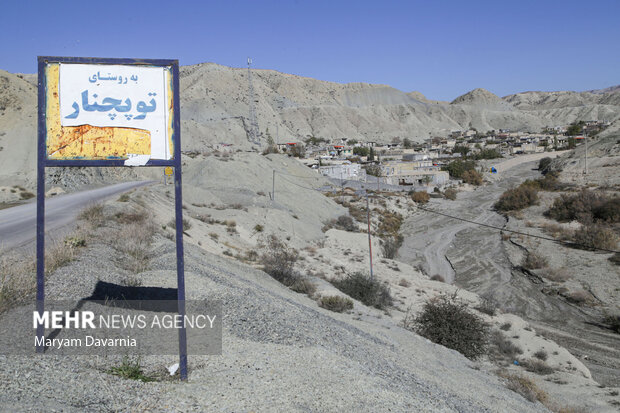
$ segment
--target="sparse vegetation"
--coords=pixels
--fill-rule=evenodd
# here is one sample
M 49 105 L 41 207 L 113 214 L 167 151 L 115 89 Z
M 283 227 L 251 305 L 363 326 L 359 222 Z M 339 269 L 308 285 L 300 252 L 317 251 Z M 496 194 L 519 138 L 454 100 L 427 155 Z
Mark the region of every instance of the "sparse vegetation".
M 498 306 L 496 302 L 488 298 L 483 298 L 479 305 L 475 307 L 476 310 L 482 313 L 486 314 L 490 316 L 494 316 L 496 314 L 497 308 Z
M 473 169 L 463 172 L 463 173 L 461 177 L 463 181 L 464 182 L 473 185 L 477 186 L 482 185 L 483 181 L 483 177 L 482 176 L 479 172 Z
M 311 297 L 316 291 L 316 285 L 309 280 L 305 278 L 299 278 L 290 285 L 290 289 L 296 292 L 301 294 L 305 294 Z
M 555 199 L 553 205 L 545 214 L 550 217 L 560 222 L 566 222 L 576 220 L 586 225 L 593 223 L 616 223 L 620 222 L 620 197 L 617 196 L 612 198 L 603 193 L 597 193 L 584 188 L 583 190 L 574 195 L 562 194 L 560 197 Z
M 378 280 L 360 272 L 356 272 L 347 276 L 345 279 L 332 281 L 334 286 L 344 293 L 368 306 L 383 309 L 392 305 L 392 298 L 388 286 Z
M 537 190 L 529 186 L 520 186 L 515 188 L 507 190 L 501 195 L 499 200 L 495 203 L 494 207 L 498 210 L 506 212 L 509 211 L 520 210 L 535 204 L 538 202 L 538 197 Z
M 104 208 L 102 204 L 94 204 L 83 209 L 78 215 L 78 219 L 87 223 L 93 228 L 100 227 L 103 223 L 105 219 L 104 212 Z
M 491 348 L 495 351 L 496 355 L 502 358 L 508 359 L 509 361 L 513 361 L 518 355 L 523 354 L 523 350 L 519 346 L 515 344 L 502 333 L 496 330 L 491 334 L 490 344 Z
M 132 361 L 128 356 L 123 356 L 123 358 L 120 366 L 112 367 L 109 371 L 109 373 L 127 379 L 136 380 L 144 382 L 151 382 L 156 380 L 151 377 L 145 375 L 143 371 L 141 366 L 141 362 L 139 357 Z
M 521 265 L 528 270 L 539 269 L 546 267 L 548 264 L 548 259 L 535 251 L 529 251 L 526 255 Z
M 548 394 L 538 387 L 535 382 L 528 378 L 519 374 L 514 374 L 503 371 L 498 374 L 499 376 L 505 379 L 507 388 L 519 394 L 528 400 L 532 402 L 538 401 L 544 404 L 548 403 L 549 398 Z
M 591 249 L 596 249 L 615 250 L 618 243 L 618 237 L 613 230 L 610 229 L 598 224 L 590 224 L 592 225 L 583 226 L 574 232 L 573 239 L 574 243 L 581 247 Z
M 430 199 L 430 195 L 425 191 L 415 191 L 411 196 L 411 198 L 414 202 L 423 204 L 427 203 Z
M 446 199 L 452 200 L 456 200 L 458 191 L 457 191 L 453 188 L 449 188 L 445 190 L 443 194 Z
M 130 198 L 129 194 L 125 193 L 122 193 L 118 199 L 119 202 L 127 202 L 131 199 Z
M 299 258 L 298 252 L 287 245 L 276 236 L 272 234 L 266 237 L 260 241 L 259 246 L 263 251 L 261 258 L 261 262 L 264 267 L 264 271 L 281 283 L 287 286 L 291 286 L 300 276 L 294 271 L 294 266 Z
M 541 349 L 542 350 L 539 350 L 533 354 L 535 358 L 540 359 L 538 360 L 546 361 L 548 357 L 548 355 L 546 351 Z
M 532 372 L 536 374 L 543 375 L 547 375 L 553 373 L 555 370 L 542 360 L 536 359 L 529 359 L 521 362 L 521 364 L 527 371 Z
M 353 310 L 354 304 L 352 300 L 346 297 L 338 296 L 322 296 L 318 302 L 319 306 L 328 310 L 335 312 L 341 313 L 346 311 Z
M 381 248 L 384 258 L 390 259 L 394 259 L 397 255 L 399 249 L 402 245 L 403 241 L 403 237 L 401 234 L 396 236 L 389 236 L 381 240 Z
M 470 359 L 475 359 L 486 353 L 488 336 L 488 326 L 480 317 L 470 312 L 466 304 L 457 298 L 456 294 L 450 297 L 444 295 L 431 299 L 425 303 L 423 310 L 415 320 L 415 330 L 421 335 L 436 343 L 458 351 Z
M 262 225 L 258 224 L 256 224 L 254 228 L 254 232 L 257 233 L 263 232 L 264 228 Z
M 188 219 L 184 218 L 183 219 L 182 221 L 183 225 L 183 231 L 187 231 L 187 230 L 191 229 L 191 223 Z M 171 228 L 176 230 L 176 221 L 177 220 L 173 219 L 169 221 L 167 225 Z

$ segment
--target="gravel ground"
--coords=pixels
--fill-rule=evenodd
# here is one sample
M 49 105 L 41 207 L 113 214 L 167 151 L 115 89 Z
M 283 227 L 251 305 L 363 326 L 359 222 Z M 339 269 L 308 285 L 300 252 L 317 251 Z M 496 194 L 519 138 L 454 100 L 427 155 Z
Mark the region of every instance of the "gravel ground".
M 262 272 L 231 260 L 206 253 L 198 247 L 186 246 L 186 279 L 188 299 L 218 299 L 224 303 L 223 355 L 190 357 L 190 374 L 188 383 L 181 383 L 165 378 L 165 367 L 175 362 L 174 356 L 146 356 L 142 360 L 145 373 L 161 377 L 163 381 L 144 383 L 122 379 L 104 372 L 112 366 L 118 365 L 120 357 L 74 357 L 46 355 L 39 357 L 0 356 L 1 370 L 0 410 L 5 411 L 293 411 L 457 411 L 462 412 L 499 411 L 503 412 L 546 411 L 541 405 L 535 405 L 503 387 L 498 378 L 477 370 L 476 365 L 455 352 L 436 345 L 395 325 L 386 317 L 369 316 L 353 318 L 352 314 L 337 314 L 319 308 L 315 301 L 287 289 Z M 77 260 L 53 274 L 48 281 L 47 298 L 79 298 L 89 296 L 97 280 L 119 283 L 128 273 L 118 268 L 116 251 L 107 244 L 91 242 Z M 175 287 L 175 243 L 158 234 L 153 245 L 149 270 L 138 275 L 145 286 Z M 356 302 L 356 310 L 373 313 Z

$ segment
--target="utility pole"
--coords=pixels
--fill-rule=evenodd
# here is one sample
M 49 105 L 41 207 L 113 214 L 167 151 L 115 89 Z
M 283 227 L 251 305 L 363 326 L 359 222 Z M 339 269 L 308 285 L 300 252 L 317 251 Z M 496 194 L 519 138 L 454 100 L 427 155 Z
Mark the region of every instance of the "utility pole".
M 370 217 L 369 200 L 367 190 L 366 193 L 367 214 L 368 232 L 369 253 L 370 265 L 370 276 L 372 280 L 374 277 L 373 272 L 372 253 L 371 234 Z
M 588 168 L 588 163 L 587 165 L 588 159 L 587 154 L 588 150 L 587 131 L 586 125 L 585 127 L 584 125 L 583 132 L 584 130 L 585 149 L 585 170 L 584 174 L 585 174 L 587 178 Z

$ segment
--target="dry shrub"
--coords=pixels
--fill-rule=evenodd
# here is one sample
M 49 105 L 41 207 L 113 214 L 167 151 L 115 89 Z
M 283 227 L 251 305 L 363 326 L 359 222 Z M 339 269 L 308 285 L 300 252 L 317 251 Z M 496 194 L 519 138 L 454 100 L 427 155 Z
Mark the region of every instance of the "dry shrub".
M 300 276 L 294 271 L 294 266 L 299 258 L 298 252 L 287 245 L 276 236 L 272 234 L 260 240 L 259 247 L 262 250 L 261 261 L 264 267 L 264 271 L 283 284 L 290 287 Z
M 341 216 L 340 216 L 335 220 L 334 225 L 336 228 L 351 232 L 355 232 L 359 230 L 357 225 L 351 217 L 347 215 L 343 215 Z
M 30 298 L 33 294 L 36 288 L 36 265 L 34 259 L 20 256 L 15 253 L 8 253 L 3 251 L 0 255 L 0 314 Z
M 331 311 L 340 313 L 346 311 L 353 309 L 354 304 L 352 300 L 346 297 L 338 296 L 324 296 L 320 298 L 318 303 L 320 307 L 327 309 Z
M 403 278 L 399 281 L 398 285 L 404 287 L 410 287 L 411 285 L 411 283 L 407 280 Z
M 103 204 L 95 204 L 85 208 L 79 213 L 78 218 L 79 220 L 84 221 L 92 227 L 90 228 L 96 228 L 102 226 L 105 220 L 104 209 Z
M 551 281 L 556 282 L 564 282 L 571 278 L 567 269 L 563 267 L 559 268 L 554 268 L 556 269 L 550 268 L 546 269 L 542 274 L 542 276 Z
M 565 294 L 566 299 L 571 302 L 580 305 L 585 304 L 591 301 L 593 297 L 592 296 L 589 292 L 581 289 L 580 290 L 576 290 Z
M 290 289 L 296 292 L 301 294 L 305 294 L 311 297 L 316 291 L 316 285 L 309 280 L 304 278 L 299 278 L 290 285 Z
M 411 196 L 411 198 L 414 202 L 423 204 L 427 203 L 430 199 L 430 195 L 427 192 L 423 191 L 415 191 Z
M 556 239 L 564 241 L 568 241 L 572 240 L 573 236 L 573 232 L 572 230 L 561 225 L 550 223 L 544 223 L 539 226 L 551 235 Z
M 34 257 L 16 253 L 3 251 L 0 255 L 0 313 L 22 303 L 26 300 L 32 299 L 36 290 L 36 260 Z M 84 237 L 80 233 L 76 233 L 67 237 L 64 242 L 54 242 L 46 248 L 45 255 L 45 276 L 50 275 L 59 268 L 69 263 L 75 259 L 79 248 L 85 246 Z
M 149 253 L 155 232 L 155 227 L 151 219 L 146 218 L 147 214 L 138 213 L 138 216 L 146 216 L 142 221 L 135 221 L 131 223 L 123 225 L 124 236 L 113 240 L 108 240 L 112 247 L 122 254 L 122 256 L 119 261 L 121 268 L 134 273 L 140 273 L 148 269 L 150 260 Z
M 507 190 L 501 195 L 499 200 L 494 205 L 495 208 L 500 211 L 511 211 L 520 210 L 535 204 L 538 202 L 538 197 L 537 190 L 529 186 L 521 186 Z
M 374 307 L 379 309 L 383 309 L 392 305 L 393 301 L 390 292 L 389 287 L 375 278 L 372 278 L 367 275 L 360 272 L 356 272 L 341 280 L 331 281 L 334 286 L 344 293 L 368 306 Z
M 494 316 L 496 313 L 498 305 L 495 301 L 489 298 L 483 298 L 478 306 L 475 307 L 476 310 L 482 313 L 486 314 L 490 316 Z
M 524 376 L 517 374 L 512 374 L 505 371 L 502 371 L 497 374 L 506 380 L 506 387 L 511 390 L 519 394 L 531 402 L 535 402 L 538 401 L 544 404 L 548 403 L 549 399 L 548 394 L 537 386 L 534 381 Z
M 619 334 L 620 334 L 620 313 L 616 314 L 606 314 L 604 318 L 603 319 L 603 323 L 607 324 L 609 327 L 609 329 Z
M 522 266 L 529 270 L 545 268 L 548 264 L 547 258 L 534 251 L 529 251 L 522 262 Z
M 364 208 L 358 207 L 352 204 L 350 204 L 348 208 L 349 208 L 349 213 L 355 220 L 359 222 L 364 223 L 367 221 L 367 213 L 366 208 Z
M 184 218 L 182 219 L 183 227 L 183 231 L 187 231 L 187 230 L 191 229 L 191 223 L 188 219 Z M 168 222 L 167 226 L 171 228 L 176 230 L 176 219 L 172 219 Z
M 613 230 L 610 229 L 597 224 L 590 224 L 592 225 L 583 226 L 574 232 L 573 241 L 579 247 L 590 249 L 596 249 L 615 250 L 618 242 L 618 237 Z
M 620 197 L 610 198 L 603 193 L 594 192 L 587 189 L 584 189 L 576 194 L 570 195 L 564 194 L 554 200 L 554 202 L 550 209 L 546 212 L 546 215 L 558 221 L 563 222 L 577 220 L 584 224 L 589 224 L 592 222 L 600 222 L 615 223 L 620 222 Z
M 456 200 L 458 191 L 457 191 L 453 188 L 449 188 L 445 190 L 443 194 L 446 199 L 452 200 Z
M 548 357 L 548 353 L 544 350 L 540 349 L 542 350 L 539 350 L 533 354 L 535 358 L 536 358 L 542 361 L 546 361 Z
M 487 352 L 488 326 L 480 317 L 470 312 L 466 304 L 457 298 L 455 293 L 452 297 L 442 296 L 433 298 L 425 303 L 423 310 L 415 320 L 415 332 L 436 343 L 457 351 L 471 359 L 475 359 Z
M 387 237 L 381 241 L 381 248 L 384 258 L 390 259 L 394 259 L 397 255 L 399 249 L 402 245 L 404 239 L 402 235 L 398 235 L 396 236 L 391 236 Z
M 477 171 L 473 169 L 471 169 L 464 172 L 463 171 L 462 178 L 463 182 L 473 185 L 478 186 L 482 184 L 483 182 L 483 178 L 481 174 Z
M 530 360 L 525 360 L 520 363 L 527 371 L 532 372 L 536 374 L 543 375 L 547 375 L 552 374 L 555 370 L 542 360 L 536 359 L 528 359 Z
M 391 211 L 384 208 L 380 213 L 379 218 L 379 225 L 377 229 L 377 234 L 383 238 L 389 236 L 397 236 L 399 232 L 404 219 L 400 213 Z
M 507 359 L 511 361 L 515 359 L 519 355 L 523 353 L 523 350 L 517 345 L 513 343 L 510 339 L 506 338 L 504 334 L 499 331 L 495 330 L 491 335 L 490 342 L 490 348 L 499 356 Z

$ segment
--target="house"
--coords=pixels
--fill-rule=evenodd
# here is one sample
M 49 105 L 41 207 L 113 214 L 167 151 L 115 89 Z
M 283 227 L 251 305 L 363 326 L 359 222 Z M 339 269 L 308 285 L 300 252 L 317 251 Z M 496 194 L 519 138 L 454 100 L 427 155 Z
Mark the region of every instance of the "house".
M 344 163 L 325 166 L 321 166 L 318 168 L 321 175 L 336 179 L 360 180 L 364 180 L 366 176 L 366 171 L 362 169 L 360 164 L 345 161 Z

